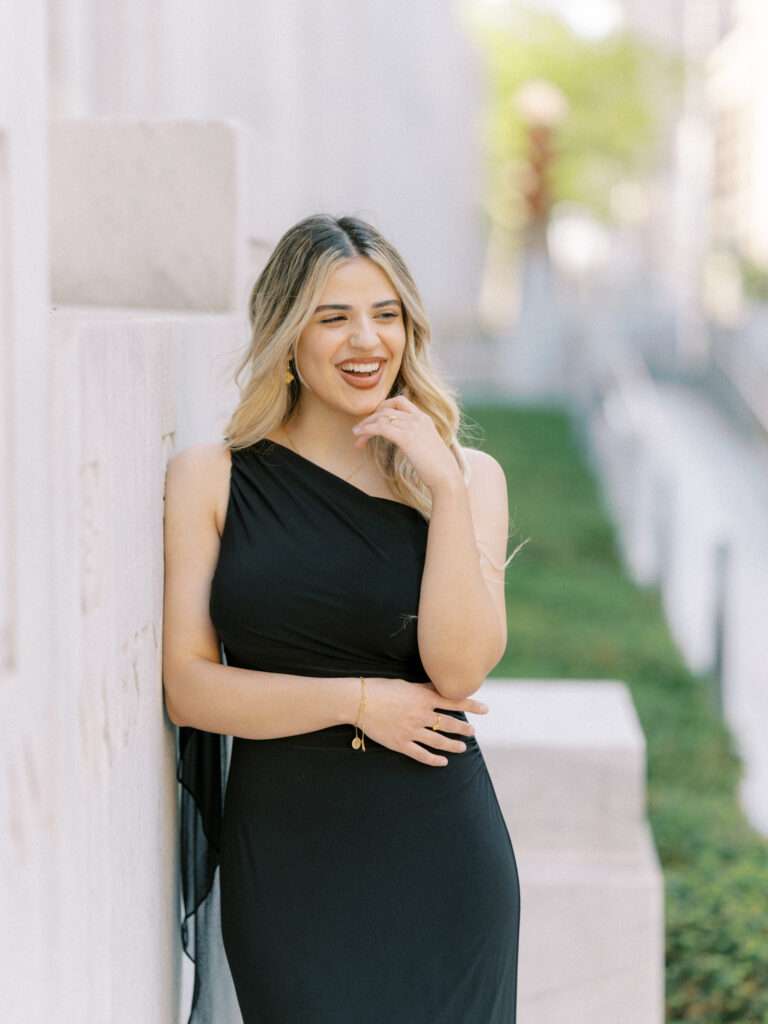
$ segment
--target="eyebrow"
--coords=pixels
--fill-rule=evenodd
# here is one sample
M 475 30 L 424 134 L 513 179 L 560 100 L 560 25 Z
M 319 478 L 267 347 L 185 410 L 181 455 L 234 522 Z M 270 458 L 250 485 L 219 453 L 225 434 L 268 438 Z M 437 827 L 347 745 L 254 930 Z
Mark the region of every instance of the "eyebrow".
M 354 307 L 344 304 L 326 304 L 317 306 L 314 312 L 317 313 L 324 310 L 350 310 Z M 399 307 L 401 304 L 397 299 L 387 299 L 372 304 L 372 308 L 378 308 L 390 305 L 396 305 Z

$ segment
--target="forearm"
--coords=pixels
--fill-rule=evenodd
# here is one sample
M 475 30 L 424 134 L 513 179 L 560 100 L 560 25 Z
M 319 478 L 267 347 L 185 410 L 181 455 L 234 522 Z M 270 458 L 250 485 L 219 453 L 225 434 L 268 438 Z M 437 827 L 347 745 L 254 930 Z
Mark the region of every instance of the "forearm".
M 196 658 L 177 669 L 172 680 L 165 680 L 165 691 L 169 717 L 178 725 L 192 726 L 209 732 L 252 739 L 265 739 L 304 733 L 355 720 L 359 699 L 360 684 L 357 678 L 304 676 L 245 669 Z
M 465 697 L 475 692 L 501 656 L 498 614 L 481 572 L 479 554 L 475 539 L 467 490 L 462 479 L 458 477 L 433 491 L 433 503 L 420 596 L 418 619 L 418 640 L 421 659 L 434 685 L 445 697 Z

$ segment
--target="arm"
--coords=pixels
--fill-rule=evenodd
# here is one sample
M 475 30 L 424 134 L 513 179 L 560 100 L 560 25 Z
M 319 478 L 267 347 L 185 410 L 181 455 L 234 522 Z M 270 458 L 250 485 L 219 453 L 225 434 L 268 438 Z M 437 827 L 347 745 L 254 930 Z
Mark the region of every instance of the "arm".
M 464 449 L 465 457 L 472 460 L 470 485 L 465 486 L 459 469 L 432 488 L 433 507 L 428 536 L 418 615 L 418 640 L 421 659 L 434 685 L 446 697 L 463 697 L 474 693 L 503 655 L 507 641 L 504 572 L 508 527 L 508 508 L 506 478 L 500 464 L 487 452 Z
M 164 525 L 165 563 L 162 670 L 165 701 L 170 721 L 216 733 L 251 738 L 265 738 L 302 733 L 356 720 L 360 684 L 354 677 L 320 678 L 249 670 L 220 664 L 218 638 L 207 609 L 220 541 L 215 514 L 217 495 L 228 493 L 230 456 L 224 445 L 194 445 L 172 457 L 167 468 Z
M 191 726 L 205 731 L 253 739 L 265 739 L 298 734 L 325 728 L 334 725 L 354 722 L 358 701 L 360 684 L 355 677 L 320 678 L 250 670 L 214 663 L 205 657 L 186 660 L 173 676 L 165 678 L 166 702 L 170 719 L 177 725 Z M 169 697 L 172 692 L 175 696 L 172 705 Z

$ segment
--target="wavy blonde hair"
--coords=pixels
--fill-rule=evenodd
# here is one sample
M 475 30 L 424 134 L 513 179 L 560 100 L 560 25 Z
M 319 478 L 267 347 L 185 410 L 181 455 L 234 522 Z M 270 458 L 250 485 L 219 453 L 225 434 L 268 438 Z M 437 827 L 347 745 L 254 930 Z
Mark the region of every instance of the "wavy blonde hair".
M 365 256 L 387 273 L 403 305 L 406 340 L 399 373 L 388 397 L 401 393 L 432 418 L 439 434 L 454 455 L 467 484 L 471 471 L 458 440 L 468 432 L 456 390 L 446 383 L 430 360 L 431 328 L 415 282 L 399 253 L 372 225 L 356 217 L 316 214 L 301 220 L 282 235 L 252 288 L 249 301 L 250 343 L 233 376 L 241 397 L 225 428 L 225 440 L 230 449 L 246 448 L 286 423 L 300 398 L 301 378 L 293 359 L 298 341 L 320 299 L 330 275 L 342 262 L 357 256 Z M 431 494 L 400 447 L 381 436 L 374 434 L 367 443 L 377 467 L 399 499 L 416 508 L 428 521 L 431 515 Z M 289 385 L 284 381 L 289 362 L 295 374 Z

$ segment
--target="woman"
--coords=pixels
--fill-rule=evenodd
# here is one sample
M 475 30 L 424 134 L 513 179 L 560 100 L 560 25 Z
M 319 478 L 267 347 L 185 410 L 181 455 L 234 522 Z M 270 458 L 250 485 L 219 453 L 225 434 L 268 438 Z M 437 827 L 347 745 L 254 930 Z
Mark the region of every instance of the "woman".
M 430 329 L 414 282 L 398 253 L 364 220 L 318 215 L 299 222 L 282 237 L 253 288 L 250 303 L 252 343 L 236 374 L 242 397 L 225 430 L 225 443 L 196 445 L 170 459 L 166 484 L 166 572 L 163 671 L 168 714 L 179 727 L 185 948 L 196 962 L 193 1024 L 221 1023 L 212 999 L 212 935 L 218 924 L 244 1024 L 512 1024 L 515 1019 L 520 896 L 513 846 L 468 715 L 489 710 L 472 697 L 507 645 L 504 580 L 508 517 L 505 473 L 490 455 L 458 445 L 458 403 L 429 362 Z M 225 795 L 222 737 L 233 736 Z M 219 866 L 220 915 L 210 907 L 215 867 Z

